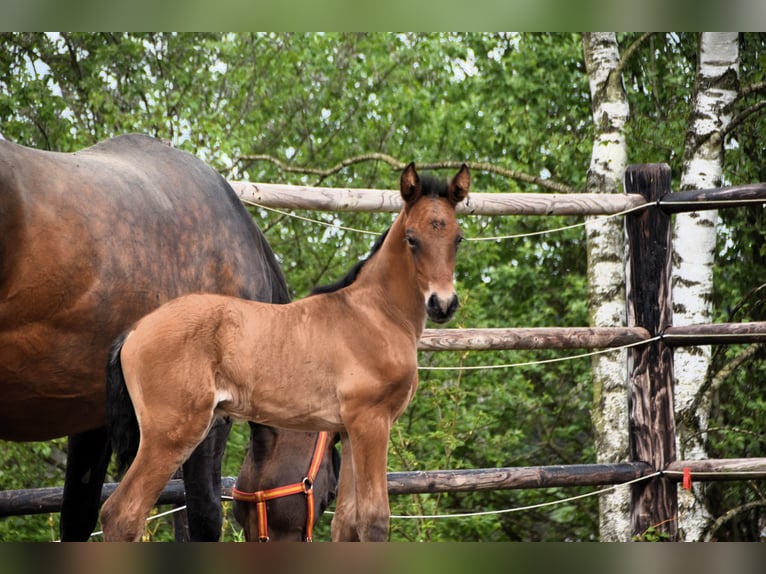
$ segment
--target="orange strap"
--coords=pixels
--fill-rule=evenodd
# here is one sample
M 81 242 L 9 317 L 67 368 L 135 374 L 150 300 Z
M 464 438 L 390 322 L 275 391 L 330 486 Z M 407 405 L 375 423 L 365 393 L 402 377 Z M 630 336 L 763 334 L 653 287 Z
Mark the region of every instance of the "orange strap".
M 266 501 L 305 492 L 307 499 L 307 519 L 305 537 L 305 541 L 311 542 L 313 537 L 314 516 L 315 508 L 313 489 L 313 484 L 320 467 L 329 437 L 327 432 L 319 432 L 314 452 L 307 476 L 300 482 L 285 486 L 253 492 L 240 491 L 236 487 L 232 488 L 232 496 L 234 500 L 245 502 L 256 503 L 256 511 L 258 530 L 258 540 L 264 542 L 269 540 Z

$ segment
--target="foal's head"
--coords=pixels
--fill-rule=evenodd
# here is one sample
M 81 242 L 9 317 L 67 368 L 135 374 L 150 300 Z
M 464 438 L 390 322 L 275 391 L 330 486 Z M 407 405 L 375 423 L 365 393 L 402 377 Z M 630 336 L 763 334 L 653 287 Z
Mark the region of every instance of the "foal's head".
M 400 179 L 400 192 L 405 204 L 404 213 L 405 239 L 415 267 L 418 287 L 423 296 L 428 317 L 436 323 L 444 323 L 452 317 L 459 303 L 454 286 L 454 272 L 457 250 L 463 236 L 455 216 L 456 205 L 467 197 L 470 187 L 470 174 L 465 164 L 449 182 L 434 179 L 428 176 L 419 177 L 412 162 L 404 170 Z

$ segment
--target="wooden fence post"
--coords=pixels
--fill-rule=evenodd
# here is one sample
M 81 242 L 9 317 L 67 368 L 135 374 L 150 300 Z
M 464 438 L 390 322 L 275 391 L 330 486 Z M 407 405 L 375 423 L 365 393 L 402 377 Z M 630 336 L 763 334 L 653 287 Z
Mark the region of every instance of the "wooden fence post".
M 676 459 L 673 388 L 673 353 L 669 346 L 660 340 L 628 350 L 628 386 L 629 428 L 631 460 L 649 463 L 655 470 L 661 470 Z M 627 302 L 628 326 L 646 328 L 652 337 L 661 334 L 666 327 L 672 326 L 670 275 L 671 249 L 671 218 L 658 207 L 654 205 L 626 217 L 626 226 L 628 241 L 627 282 Z M 677 517 L 678 509 L 676 484 L 662 477 L 657 477 L 632 486 L 631 517 L 633 536 L 642 536 L 649 528 L 673 541 L 678 539 Z M 655 203 L 671 190 L 670 167 L 664 163 L 628 166 L 625 176 L 625 192 L 640 193 L 650 203 Z

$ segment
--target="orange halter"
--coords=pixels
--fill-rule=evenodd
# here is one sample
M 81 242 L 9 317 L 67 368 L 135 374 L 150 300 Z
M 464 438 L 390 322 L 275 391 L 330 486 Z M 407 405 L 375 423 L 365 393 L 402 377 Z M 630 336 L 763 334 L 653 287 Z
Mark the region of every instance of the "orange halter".
M 269 541 L 266 501 L 296 494 L 305 493 L 307 503 L 306 542 L 312 542 L 315 508 L 313 489 L 313 484 L 319 469 L 329 436 L 327 432 L 319 432 L 313 456 L 307 476 L 301 481 L 290 485 L 252 492 L 244 492 L 232 487 L 232 498 L 240 502 L 256 502 L 256 507 L 258 531 L 258 541 L 265 542 Z

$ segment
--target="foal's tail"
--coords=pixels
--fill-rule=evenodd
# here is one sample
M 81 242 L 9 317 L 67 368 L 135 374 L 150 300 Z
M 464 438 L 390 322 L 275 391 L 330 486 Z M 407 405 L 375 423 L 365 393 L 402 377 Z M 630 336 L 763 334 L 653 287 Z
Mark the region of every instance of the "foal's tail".
M 126 470 L 134 458 L 138 449 L 140 434 L 138 423 L 130 396 L 127 389 L 121 363 L 121 351 L 128 334 L 127 330 L 115 340 L 110 348 L 106 370 L 106 392 L 107 426 L 118 470 L 121 473 Z

